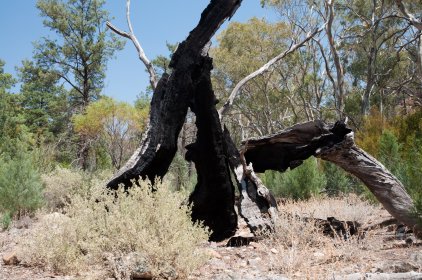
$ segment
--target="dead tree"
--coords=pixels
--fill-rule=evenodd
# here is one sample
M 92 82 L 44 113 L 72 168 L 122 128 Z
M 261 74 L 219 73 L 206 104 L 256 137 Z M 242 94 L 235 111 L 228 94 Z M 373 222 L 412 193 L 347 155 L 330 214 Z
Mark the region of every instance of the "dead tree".
M 179 45 L 173 56 L 169 65 L 172 69 L 171 75 L 164 74 L 157 84 L 151 102 L 150 118 L 147 133 L 140 146 L 128 161 L 107 184 L 108 188 L 116 189 L 121 185 L 129 187 L 139 178 L 153 180 L 157 177 L 162 178 L 166 173 L 177 149 L 177 139 L 184 122 L 189 106 L 196 115 L 197 141 L 187 147 L 186 159 L 195 162 L 198 175 L 198 183 L 190 197 L 190 201 L 193 205 L 192 216 L 194 220 L 200 220 L 212 230 L 211 240 L 220 240 L 232 236 L 237 226 L 237 216 L 234 206 L 234 187 L 231 181 L 231 168 L 233 164 L 229 159 L 235 157 L 236 150 L 231 149 L 233 144 L 228 134 L 224 134 L 215 105 L 216 101 L 211 83 L 210 74 L 212 67 L 212 61 L 207 54 L 208 43 L 223 21 L 231 17 L 240 5 L 242 0 L 212 0 L 203 12 L 199 23 L 190 33 L 186 40 Z M 255 191 L 255 198 L 265 196 L 259 205 L 251 210 L 241 212 L 250 224 L 252 230 L 272 227 L 271 217 L 268 213 L 269 209 L 274 209 L 273 199 L 264 186 L 259 186 L 259 192 Z M 108 24 L 110 28 L 124 36 L 122 32 Z M 127 38 L 134 39 L 129 33 Z M 267 219 L 258 219 L 265 216 Z M 251 187 L 256 186 L 251 182 Z
M 277 134 L 255 139 L 250 139 L 244 142 L 245 155 L 247 162 L 251 162 L 256 172 L 263 172 L 268 169 L 282 171 L 299 166 L 303 161 L 311 156 L 319 157 L 336 164 L 362 181 L 392 216 L 412 229 L 419 237 L 422 231 L 421 218 L 415 214 L 413 201 L 400 181 L 379 162 L 354 144 L 353 131 L 347 127 L 344 122 L 337 122 L 333 125 L 328 125 L 319 120 L 296 125 Z

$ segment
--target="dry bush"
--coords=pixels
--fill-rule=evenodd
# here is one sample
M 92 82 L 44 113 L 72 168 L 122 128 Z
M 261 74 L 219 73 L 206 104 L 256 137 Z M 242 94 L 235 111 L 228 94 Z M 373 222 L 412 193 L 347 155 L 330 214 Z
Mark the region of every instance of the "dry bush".
M 59 211 L 67 204 L 71 201 L 69 200 L 76 195 L 80 195 L 85 196 L 89 194 L 93 179 L 94 180 L 105 180 L 111 177 L 110 172 L 105 171 L 98 173 L 86 173 L 80 170 L 77 170 L 57 167 L 54 171 L 42 175 L 42 180 L 45 186 L 44 191 L 45 208 L 48 212 Z
M 91 188 L 89 196 L 77 195 L 72 196 L 70 204 L 66 206 L 64 215 L 58 213 L 47 215 L 48 219 L 43 219 L 34 230 L 31 239 L 22 240 L 21 249 L 26 262 L 31 265 L 39 265 L 61 273 L 79 273 L 92 266 L 105 265 L 104 258 L 108 259 L 107 266 L 114 266 L 109 260 L 117 260 L 131 253 L 136 252 L 146 257 L 150 269 L 153 275 L 158 278 L 171 269 L 175 271 L 179 278 L 183 278 L 206 261 L 207 257 L 205 252 L 200 245 L 208 239 L 208 231 L 198 224 L 192 225 L 189 206 L 182 205 L 183 198 L 181 194 L 172 192 L 163 184 L 157 183 L 155 192 L 151 192 L 151 184 L 144 182 L 140 182 L 141 187 L 132 189 L 127 193 L 119 189 L 118 194 L 104 192 L 103 183 L 98 182 Z
M 360 222 L 365 222 L 367 216 L 375 212 L 376 208 L 354 196 L 349 196 L 342 198 L 313 198 L 307 201 L 288 201 L 279 207 L 279 216 L 276 223 L 276 229 L 274 234 L 269 235 L 265 242 L 268 249 L 275 248 L 280 253 L 276 255 L 270 255 L 272 269 L 284 274 L 293 279 L 303 279 L 307 278 L 316 279 L 327 279 L 333 271 L 340 271 L 341 264 L 357 262 L 365 258 L 365 251 L 370 249 L 370 247 L 379 245 L 368 241 L 368 236 L 364 238 L 353 236 L 345 240 L 342 235 L 334 238 L 324 236 L 321 229 L 317 227 L 311 219 L 305 220 L 304 217 L 325 219 L 330 216 L 343 220 L 348 220 Z M 320 269 L 322 265 L 333 269 L 326 271 Z

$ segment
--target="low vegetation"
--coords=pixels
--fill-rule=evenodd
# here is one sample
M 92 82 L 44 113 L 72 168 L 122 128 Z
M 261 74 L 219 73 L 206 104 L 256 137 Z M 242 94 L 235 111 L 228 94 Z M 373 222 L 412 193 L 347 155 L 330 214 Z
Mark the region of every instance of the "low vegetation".
M 63 209 L 63 215 L 57 212 L 44 216 L 31 233 L 31 238 L 22 240 L 21 245 L 22 255 L 26 257 L 26 262 L 31 265 L 38 265 L 60 273 L 81 273 L 92 267 L 96 267 L 104 265 L 109 269 L 119 266 L 119 260 L 131 253 L 138 252 L 145 260 L 145 264 L 155 278 L 165 277 L 169 273 L 182 279 L 192 271 L 196 269 L 206 261 L 207 256 L 201 246 L 208 238 L 208 231 L 199 224 L 192 224 L 190 217 L 190 208 L 183 204 L 185 198 L 179 193 L 171 192 L 166 184 L 158 183 L 154 186 L 154 193 L 149 182 L 139 182 L 141 187 L 132 189 L 127 192 L 120 190 L 115 193 L 108 193 L 104 191 L 104 182 L 94 180 L 85 196 L 78 193 L 69 196 L 70 200 Z M 120 273 L 130 276 L 130 271 Z
M 270 264 L 273 270 L 283 274 L 292 279 L 327 279 L 331 277 L 333 272 L 339 273 L 344 263 L 351 263 L 362 261 L 365 256 L 364 251 L 382 247 L 382 241 L 378 238 L 374 240 L 368 236 L 364 238 L 353 236 L 347 240 L 340 236 L 335 236 L 334 239 L 323 234 L 321 228 L 317 227 L 313 221 L 305 218 L 315 218 L 326 219 L 331 216 L 344 220 L 354 221 L 365 224 L 379 212 L 379 207 L 374 206 L 354 195 L 332 198 L 326 197 L 312 198 L 306 201 L 300 201 L 288 200 L 279 206 L 279 216 L 277 220 L 275 233 L 270 235 L 264 242 L 268 251 L 275 249 L 280 253 L 276 255 L 271 254 Z M 324 270 L 320 267 L 324 265 Z

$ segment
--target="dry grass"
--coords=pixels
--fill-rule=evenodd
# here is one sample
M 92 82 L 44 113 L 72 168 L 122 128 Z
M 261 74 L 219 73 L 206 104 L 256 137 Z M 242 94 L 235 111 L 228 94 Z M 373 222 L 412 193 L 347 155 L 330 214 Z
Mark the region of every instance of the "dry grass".
M 365 225 L 372 217 L 372 215 L 381 207 L 378 205 L 374 205 L 358 196 L 354 194 L 350 194 L 343 197 L 314 197 L 308 200 L 296 201 L 289 200 L 279 206 L 280 212 L 284 212 L 302 216 L 303 217 L 310 217 L 324 219 L 330 217 L 334 217 L 340 220 L 345 220 L 358 222 Z
M 184 197 L 177 193 L 169 191 L 168 187 L 160 183 L 157 184 L 157 191 L 151 192 L 151 185 L 146 182 L 140 182 L 141 187 L 132 189 L 127 194 L 120 190 L 117 195 L 104 193 L 104 182 L 98 182 L 91 187 L 89 196 L 78 194 L 71 196 L 71 203 L 65 207 L 65 215 L 57 213 L 47 215 L 33 230 L 31 239 L 21 240 L 21 254 L 29 265 L 39 265 L 60 273 L 80 273 L 91 267 L 105 264 L 104 260 L 107 256 L 109 268 L 119 264 L 110 264 L 110 261 L 118 260 L 131 253 L 136 252 L 145 257 L 152 274 L 157 278 L 170 269 L 176 273 L 179 278 L 183 278 L 206 261 L 207 257 L 200 245 L 208 239 L 208 232 L 199 225 L 192 225 L 189 208 L 181 205 Z
M 284 274 L 293 279 L 326 279 L 332 276 L 332 271 L 338 271 L 341 263 L 350 263 L 361 262 L 366 256 L 365 251 L 377 246 L 381 246 L 380 242 L 376 243 L 370 240 L 370 235 L 364 238 L 352 237 L 345 241 L 343 237 L 332 238 L 323 235 L 320 228 L 316 227 L 313 221 L 305 221 L 302 217 L 309 217 L 325 219 L 332 216 L 341 220 L 345 220 L 356 221 L 360 223 L 365 223 L 370 216 L 377 211 L 377 207 L 371 205 L 355 196 L 350 196 L 342 198 L 313 198 L 307 201 L 288 201 L 279 207 L 279 215 L 276 227 L 276 232 L 269 237 L 265 242 L 268 249 L 274 248 L 281 253 L 271 256 L 270 262 L 273 270 Z

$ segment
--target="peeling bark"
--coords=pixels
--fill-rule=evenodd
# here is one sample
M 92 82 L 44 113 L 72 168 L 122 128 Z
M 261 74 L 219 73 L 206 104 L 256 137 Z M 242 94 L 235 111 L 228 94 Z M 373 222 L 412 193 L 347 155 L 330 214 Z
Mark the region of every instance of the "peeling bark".
M 417 217 L 414 211 L 414 205 L 411 198 L 400 181 L 384 167 L 381 163 L 354 144 L 353 133 L 349 133 L 343 141 L 330 147 L 323 147 L 317 152 L 316 156 L 334 163 L 361 180 L 390 214 L 398 220 L 411 228 L 416 232 L 421 233 L 422 229 L 421 220 L 422 217 Z
M 246 222 L 251 231 L 254 235 L 258 235 L 264 231 L 271 231 L 274 229 L 274 225 L 277 215 L 277 207 L 275 199 L 270 192 L 262 183 L 253 170 L 251 166 L 246 166 L 243 156 L 237 149 L 232 140 L 227 129 L 224 131 L 227 148 L 228 158 L 231 168 L 235 175 L 240 195 L 240 199 L 238 207 L 240 216 L 245 219 Z

